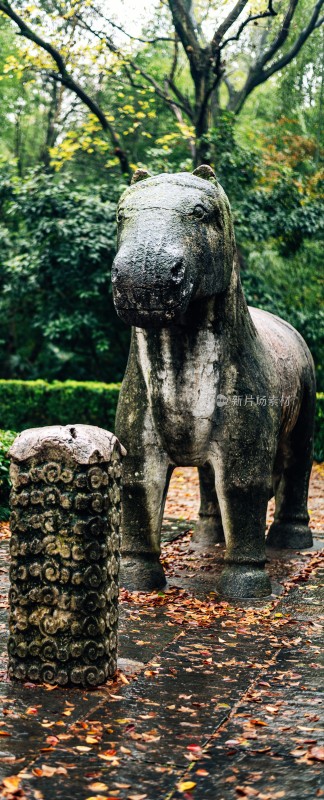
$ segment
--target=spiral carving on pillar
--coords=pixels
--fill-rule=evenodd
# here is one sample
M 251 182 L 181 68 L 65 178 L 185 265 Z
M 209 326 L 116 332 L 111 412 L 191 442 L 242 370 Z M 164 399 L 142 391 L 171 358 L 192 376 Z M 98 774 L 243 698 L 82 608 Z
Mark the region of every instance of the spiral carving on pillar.
M 97 686 L 116 672 L 117 648 L 119 555 L 120 551 L 120 493 L 122 448 L 112 434 L 109 462 L 97 450 L 90 456 L 92 463 L 83 463 L 89 456 L 76 457 L 75 444 L 73 453 L 55 441 L 49 446 L 50 436 L 47 432 L 46 448 L 42 437 L 31 457 L 18 460 L 14 444 L 11 450 L 11 526 L 10 609 L 9 676 L 16 679 L 62 685 Z M 87 435 L 91 436 L 91 426 L 76 426 L 70 430 L 87 429 Z M 55 430 L 48 428 L 37 431 Z

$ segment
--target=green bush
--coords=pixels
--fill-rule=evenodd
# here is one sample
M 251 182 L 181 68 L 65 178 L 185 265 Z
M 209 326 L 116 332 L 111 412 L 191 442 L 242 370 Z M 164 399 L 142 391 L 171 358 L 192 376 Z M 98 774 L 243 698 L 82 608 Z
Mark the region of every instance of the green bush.
M 321 394 L 317 394 L 316 414 L 315 431 L 315 437 L 314 458 L 318 461 L 324 461 L 324 393 L 319 393 Z
M 0 379 L 0 428 L 21 431 L 27 428 L 56 424 L 88 424 L 97 425 L 108 430 L 114 430 L 114 422 L 120 384 L 108 384 L 102 383 L 69 381 L 48 383 L 42 380 L 31 381 L 13 380 L 6 380 Z
M 10 430 L 0 430 L 0 521 L 6 521 L 9 517 L 9 494 L 10 490 L 9 471 L 9 466 L 8 451 L 16 436 L 16 433 Z

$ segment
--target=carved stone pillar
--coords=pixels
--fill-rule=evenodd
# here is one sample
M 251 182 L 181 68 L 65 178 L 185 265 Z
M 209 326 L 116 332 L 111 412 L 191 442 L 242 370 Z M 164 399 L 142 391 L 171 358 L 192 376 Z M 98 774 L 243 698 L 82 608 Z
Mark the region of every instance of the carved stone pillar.
M 10 474 L 12 483 L 11 500 L 11 536 L 9 676 L 16 679 L 62 685 L 97 686 L 116 672 L 117 649 L 120 501 L 121 457 L 126 453 L 113 434 L 93 426 L 76 425 L 44 427 L 26 430 L 17 437 L 9 451 L 11 460 Z

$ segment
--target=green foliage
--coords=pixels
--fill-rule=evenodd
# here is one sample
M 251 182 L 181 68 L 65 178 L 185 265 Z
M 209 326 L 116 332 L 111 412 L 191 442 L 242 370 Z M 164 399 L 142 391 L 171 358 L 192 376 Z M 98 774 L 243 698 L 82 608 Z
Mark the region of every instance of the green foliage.
M 223 109 L 219 109 L 215 125 L 211 128 L 205 139 L 208 144 L 211 162 L 214 166 L 218 180 L 224 188 L 234 206 L 244 200 L 253 187 L 261 172 L 262 161 L 260 153 L 256 150 L 238 143 L 236 118 L 233 112 Z
M 274 245 L 261 245 L 259 249 L 253 248 L 247 253 L 245 267 L 242 272 L 242 280 L 248 303 L 253 306 L 262 308 L 276 314 L 291 323 L 304 337 L 312 353 L 317 371 L 317 384 L 320 392 L 324 387 L 324 373 L 323 369 L 324 357 L 324 311 L 321 306 L 321 301 L 323 289 L 323 279 L 321 275 L 321 250 L 319 244 L 315 242 L 306 242 L 294 256 L 286 258 L 279 254 Z
M 74 180 L 69 177 L 31 174 L 27 179 L 22 180 L 3 170 L 0 180 L 0 204 L 3 222 L 0 232 L 2 243 L 2 260 L 0 264 L 0 347 L 3 376 L 86 379 L 122 378 L 128 351 L 129 331 L 118 319 L 113 306 L 110 281 L 110 271 L 115 252 L 115 203 L 107 199 L 107 189 L 88 191 L 77 186 Z
M 317 396 L 316 416 L 315 431 L 315 442 L 314 453 L 315 459 L 320 462 L 324 461 L 324 394 L 320 392 Z
M 324 203 L 317 199 L 309 199 L 307 203 L 290 177 L 281 179 L 270 189 L 255 189 L 246 194 L 236 209 L 236 220 L 238 236 L 244 238 L 248 237 L 254 242 L 264 243 L 270 239 L 277 240 L 277 247 L 280 254 L 288 256 L 296 252 L 306 239 L 318 239 L 324 232 Z
M 13 429 L 19 431 L 32 427 L 56 424 L 88 424 L 97 425 L 109 430 L 113 430 L 116 409 L 120 385 L 91 382 L 84 382 L 70 381 L 48 383 L 42 380 L 31 381 L 13 380 L 0 380 L 0 427 Z
M 6 521 L 9 517 L 9 494 L 10 490 L 9 467 L 8 451 L 17 434 L 10 430 L 0 430 L 0 521 Z

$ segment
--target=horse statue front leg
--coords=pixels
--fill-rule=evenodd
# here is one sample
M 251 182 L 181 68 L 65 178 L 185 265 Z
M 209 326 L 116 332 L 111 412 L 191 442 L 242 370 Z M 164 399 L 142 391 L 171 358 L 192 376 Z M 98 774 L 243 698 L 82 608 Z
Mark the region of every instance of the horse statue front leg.
M 162 520 L 167 491 L 172 471 L 169 459 L 160 446 L 150 414 L 145 391 L 139 392 L 138 384 L 134 383 L 133 368 L 125 377 L 119 400 L 116 419 L 116 427 L 127 451 L 123 464 L 121 573 L 120 584 L 131 591 L 150 591 L 164 586 L 166 582 L 164 571 L 159 559 Z M 136 401 L 133 396 L 136 387 Z
M 216 481 L 216 490 L 220 505 L 226 544 L 225 567 L 219 579 L 218 590 L 222 595 L 230 597 L 263 597 L 271 594 L 271 585 L 269 577 L 264 568 L 266 559 L 265 544 L 266 515 L 271 481 L 271 460 L 266 452 L 255 453 L 255 441 L 251 447 L 245 443 L 235 447 L 232 454 L 226 452 L 214 459 L 214 466 Z

